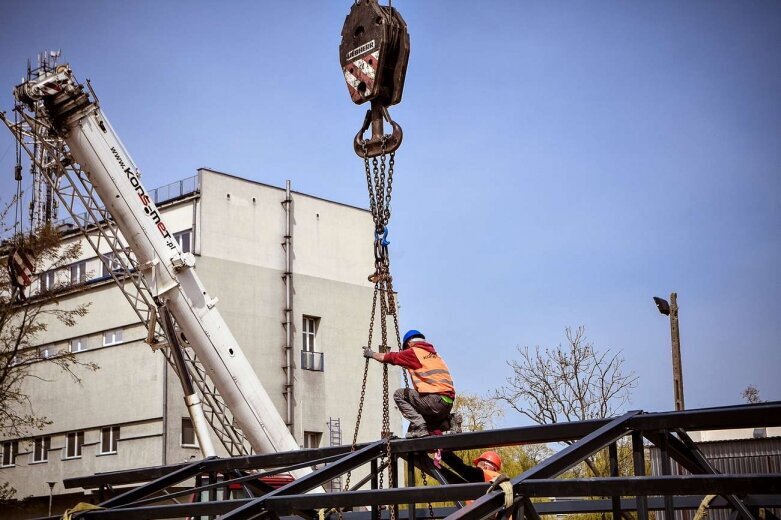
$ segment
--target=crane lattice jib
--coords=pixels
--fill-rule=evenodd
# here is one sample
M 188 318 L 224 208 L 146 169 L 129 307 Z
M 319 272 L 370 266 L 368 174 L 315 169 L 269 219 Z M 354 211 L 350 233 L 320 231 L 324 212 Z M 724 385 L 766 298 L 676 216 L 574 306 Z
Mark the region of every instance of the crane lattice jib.
M 227 406 L 233 414 L 234 419 L 257 453 L 296 450 L 298 446 L 227 326 L 216 308 L 217 300 L 209 296 L 193 269 L 194 257 L 188 253 L 182 253 L 140 178 L 140 173 L 92 95 L 76 80 L 68 66 L 62 65 L 51 71 L 46 71 L 18 86 L 14 93 L 18 102 L 32 108 L 42 102 L 50 133 L 65 142 L 64 161 L 77 164 L 86 174 L 105 209 L 119 228 L 136 258 L 137 265 L 155 302 L 165 304 Z M 294 476 L 299 477 L 309 473 L 307 469 L 294 471 Z

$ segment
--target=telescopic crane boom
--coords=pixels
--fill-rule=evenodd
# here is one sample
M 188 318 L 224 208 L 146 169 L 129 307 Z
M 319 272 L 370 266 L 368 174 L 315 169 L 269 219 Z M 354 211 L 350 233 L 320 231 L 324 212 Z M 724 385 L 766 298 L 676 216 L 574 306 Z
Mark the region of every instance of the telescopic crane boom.
M 158 309 L 164 306 L 177 323 L 189 346 L 195 353 L 232 413 L 234 419 L 256 452 L 265 453 L 297 450 L 298 446 L 216 307 L 217 299 L 209 296 L 195 272 L 193 255 L 182 252 L 141 180 L 139 171 L 106 118 L 95 98 L 75 78 L 69 66 L 62 65 L 50 70 L 45 70 L 16 87 L 14 94 L 17 100 L 31 108 L 42 103 L 49 131 L 66 143 L 65 162 L 77 163 L 88 176 L 103 203 L 135 254 Z M 291 471 L 296 478 L 309 474 L 309 468 Z

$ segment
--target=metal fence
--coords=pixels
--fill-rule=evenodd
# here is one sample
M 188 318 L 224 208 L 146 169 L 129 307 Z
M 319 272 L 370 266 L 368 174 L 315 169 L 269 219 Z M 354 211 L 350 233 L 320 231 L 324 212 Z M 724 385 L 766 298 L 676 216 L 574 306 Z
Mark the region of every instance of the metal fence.
M 151 199 L 158 205 L 189 195 L 200 192 L 199 177 L 196 175 L 150 190 L 148 193 Z M 64 232 L 77 227 L 73 217 L 68 217 L 57 221 L 53 224 L 61 231 Z M 86 212 L 77 215 L 76 219 L 83 223 L 88 221 Z

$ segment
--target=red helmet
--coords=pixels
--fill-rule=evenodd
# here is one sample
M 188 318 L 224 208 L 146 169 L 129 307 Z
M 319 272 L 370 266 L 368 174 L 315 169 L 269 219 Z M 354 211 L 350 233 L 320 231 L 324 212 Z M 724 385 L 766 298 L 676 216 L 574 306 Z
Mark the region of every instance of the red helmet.
M 501 470 L 502 462 L 501 457 L 494 451 L 486 451 L 473 461 L 473 464 L 477 465 L 477 463 L 481 461 L 485 461 L 489 462 L 495 466 L 497 470 Z

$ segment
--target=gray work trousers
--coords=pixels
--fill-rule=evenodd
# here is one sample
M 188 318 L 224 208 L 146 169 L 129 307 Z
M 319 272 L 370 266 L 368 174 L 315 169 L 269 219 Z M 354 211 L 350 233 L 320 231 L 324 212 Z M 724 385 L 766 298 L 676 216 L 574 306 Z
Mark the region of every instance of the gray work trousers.
M 452 403 L 445 403 L 439 394 L 420 394 L 414 389 L 402 388 L 394 391 L 394 400 L 403 417 L 410 421 L 411 425 L 418 427 L 426 426 L 430 431 L 436 429 L 443 429 L 444 423 L 448 420 L 452 407 Z

